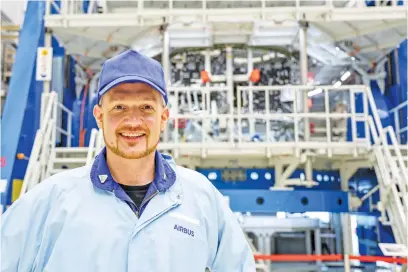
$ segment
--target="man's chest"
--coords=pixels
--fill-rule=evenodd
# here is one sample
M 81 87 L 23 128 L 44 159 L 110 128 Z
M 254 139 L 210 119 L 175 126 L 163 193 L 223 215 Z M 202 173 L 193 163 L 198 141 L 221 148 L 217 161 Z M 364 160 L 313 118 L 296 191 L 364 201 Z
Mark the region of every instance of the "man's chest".
M 134 215 L 130 208 L 117 210 L 106 210 L 102 213 L 98 212 L 93 217 L 86 211 L 82 215 L 80 210 L 76 215 L 71 215 L 61 226 L 61 223 L 50 224 L 45 231 L 44 235 L 46 238 L 42 247 L 44 267 L 54 268 L 61 267 L 72 267 L 71 271 L 176 271 L 174 270 L 166 270 L 170 267 L 178 267 L 180 271 L 195 271 L 195 267 L 200 269 L 206 266 L 209 250 L 206 225 L 202 220 L 181 206 L 177 206 L 169 209 L 164 209 L 163 213 L 148 218 L 144 217 L 149 215 L 149 210 L 139 218 Z

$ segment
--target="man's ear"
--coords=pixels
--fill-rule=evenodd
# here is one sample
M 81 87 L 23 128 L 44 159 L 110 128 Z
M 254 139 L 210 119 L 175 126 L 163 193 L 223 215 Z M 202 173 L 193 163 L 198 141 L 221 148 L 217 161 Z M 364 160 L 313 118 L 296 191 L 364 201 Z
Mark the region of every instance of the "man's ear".
M 96 121 L 99 129 L 103 128 L 102 127 L 103 113 L 102 109 L 100 105 L 96 104 L 93 109 L 93 114 Z
M 168 107 L 165 107 L 163 110 L 162 114 L 161 115 L 161 131 L 165 131 L 164 130 L 166 127 L 167 122 L 169 118 L 169 113 L 170 115 Z

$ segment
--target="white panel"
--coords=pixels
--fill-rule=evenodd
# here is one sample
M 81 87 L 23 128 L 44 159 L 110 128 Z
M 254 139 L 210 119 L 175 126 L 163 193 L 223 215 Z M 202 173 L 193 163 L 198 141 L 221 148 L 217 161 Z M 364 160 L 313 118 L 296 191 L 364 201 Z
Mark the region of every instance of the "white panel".
M 36 80 L 39 81 L 49 81 L 51 80 L 52 72 L 52 65 L 53 51 L 52 47 L 39 47 L 37 50 L 37 54 L 36 73 Z

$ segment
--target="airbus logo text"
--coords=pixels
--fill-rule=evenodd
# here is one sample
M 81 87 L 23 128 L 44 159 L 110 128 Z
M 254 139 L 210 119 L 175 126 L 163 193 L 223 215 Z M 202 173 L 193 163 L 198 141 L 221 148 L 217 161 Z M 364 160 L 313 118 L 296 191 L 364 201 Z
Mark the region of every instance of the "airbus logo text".
M 188 229 L 176 224 L 174 227 L 174 229 L 183 233 L 191 236 L 194 237 L 194 231 Z

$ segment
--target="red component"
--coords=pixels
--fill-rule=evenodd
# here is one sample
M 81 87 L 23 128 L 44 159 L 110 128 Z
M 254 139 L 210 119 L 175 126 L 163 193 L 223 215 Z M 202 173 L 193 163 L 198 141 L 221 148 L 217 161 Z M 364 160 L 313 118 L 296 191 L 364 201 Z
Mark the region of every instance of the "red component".
M 178 129 L 184 129 L 186 127 L 187 121 L 186 119 L 178 119 Z M 173 128 L 177 127 L 176 126 L 176 123 L 174 119 L 173 121 Z
M 295 254 L 282 254 L 264 255 L 256 254 L 254 256 L 255 260 L 269 260 L 277 262 L 281 261 L 282 262 L 297 262 L 306 261 L 306 262 L 319 260 L 324 261 L 342 261 L 344 256 L 339 254 L 321 255 L 317 255 Z M 374 262 L 381 261 L 389 263 L 393 263 L 406 264 L 408 259 L 404 258 L 400 258 L 383 256 L 355 256 L 351 255 L 350 258 L 352 260 L 359 260 L 363 262 Z
M 313 102 L 311 98 L 309 98 L 308 101 L 308 108 L 311 109 L 313 105 Z
M 313 134 L 315 133 L 315 123 L 310 123 L 309 125 L 310 129 L 310 133 Z
M 314 73 L 312 72 L 308 72 L 307 76 L 308 82 L 313 82 L 314 80 Z
M 2 156 L 0 159 L 0 167 L 5 167 L 6 165 L 6 160 L 5 156 Z
M 211 81 L 209 74 L 206 70 L 202 70 L 200 73 L 200 77 L 203 83 L 207 83 Z
M 339 254 L 327 255 L 316 255 L 296 254 L 276 254 L 272 255 L 255 255 L 255 260 L 269 260 L 277 262 L 277 261 L 288 262 L 310 261 L 315 261 L 319 260 L 324 261 L 341 261 L 343 258 L 343 256 Z
M 402 258 L 383 256 L 350 256 L 350 259 L 353 260 L 359 260 L 363 262 L 374 262 L 381 261 L 389 263 L 394 263 L 405 264 L 407 263 L 407 259 L 406 258 Z
M 260 81 L 261 77 L 261 71 L 258 69 L 254 69 L 254 71 L 253 69 L 249 78 L 250 81 L 254 83 L 256 83 Z

